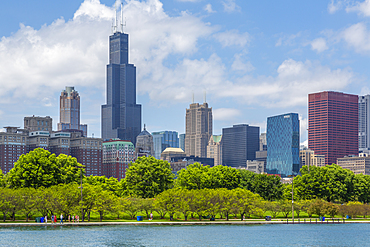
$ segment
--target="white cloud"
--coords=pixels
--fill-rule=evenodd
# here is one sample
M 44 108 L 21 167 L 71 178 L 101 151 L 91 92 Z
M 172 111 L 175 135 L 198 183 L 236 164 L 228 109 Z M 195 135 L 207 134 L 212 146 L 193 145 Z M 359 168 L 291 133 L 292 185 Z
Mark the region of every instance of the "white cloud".
M 215 34 L 214 37 L 221 43 L 223 47 L 231 46 L 235 45 L 243 47 L 247 45 L 250 41 L 251 38 L 250 37 L 249 33 L 245 32 L 240 34 L 239 31 L 234 29 L 235 30 L 231 30 Z
M 330 14 L 334 14 L 336 12 L 340 9 L 341 9 L 342 5 L 342 1 L 331 0 L 331 1 L 328 5 L 328 11 Z
M 242 59 L 242 54 L 236 54 L 235 53 L 234 58 L 235 59 L 231 67 L 232 69 L 232 70 L 236 71 L 249 72 L 254 70 L 255 69 L 253 65 L 252 65 L 250 61 L 244 62 Z
M 241 8 L 235 3 L 235 0 L 224 0 L 226 1 L 222 1 L 222 3 L 224 7 L 224 11 L 230 13 L 236 11 L 240 11 Z
M 213 112 L 213 119 L 215 120 L 228 121 L 233 119 L 241 114 L 240 110 L 231 108 L 220 108 L 218 109 L 214 109 Z
M 307 118 L 303 118 L 302 115 L 299 115 L 300 125 L 300 141 L 302 142 L 303 140 L 307 140 L 308 136 L 308 130 L 307 132 L 308 126 L 308 120 Z M 302 143 L 301 144 L 302 146 Z
M 311 46 L 312 50 L 316 50 L 319 54 L 320 53 L 328 49 L 326 42 L 327 41 L 323 38 L 318 38 L 316 39 L 311 42 Z
M 295 45 L 295 43 L 296 39 L 301 37 L 303 33 L 301 32 L 296 33 L 298 34 L 294 34 L 288 35 L 282 34 L 278 35 L 280 36 L 276 43 L 275 44 L 276 47 L 284 45 L 287 46 L 291 46 Z
M 212 5 L 211 4 L 207 4 L 204 8 L 204 10 L 208 12 L 209 13 L 214 13 L 217 12 L 212 9 Z
M 342 90 L 351 83 L 354 77 L 352 71 L 348 68 L 343 70 L 339 69 L 333 70 L 316 62 L 312 62 L 308 60 L 304 62 L 287 59 L 277 68 L 277 77 L 266 77 L 262 76 L 255 78 L 248 76 L 239 79 L 234 82 L 227 81 L 220 85 L 218 91 L 219 97 L 231 97 L 238 98 L 249 104 L 255 104 L 256 102 L 266 107 L 276 107 L 305 106 L 307 103 L 307 94 L 314 92 L 328 90 Z
M 356 12 L 361 15 L 366 16 L 370 16 L 370 0 L 366 0 L 362 2 L 360 2 L 356 1 L 353 5 L 347 6 L 346 11 L 349 12 Z
M 304 147 L 308 148 L 308 139 L 300 143 L 300 146 L 304 146 Z
M 340 37 L 350 46 L 354 48 L 356 52 L 360 53 L 365 52 L 369 52 L 370 50 L 370 33 L 367 29 L 366 25 L 363 23 L 357 23 L 347 28 L 343 31 L 341 32 Z

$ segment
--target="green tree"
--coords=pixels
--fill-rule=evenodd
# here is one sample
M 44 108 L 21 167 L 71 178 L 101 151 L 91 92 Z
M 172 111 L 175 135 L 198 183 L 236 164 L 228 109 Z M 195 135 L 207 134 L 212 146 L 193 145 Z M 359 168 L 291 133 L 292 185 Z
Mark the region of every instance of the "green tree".
M 313 201 L 312 201 L 308 209 L 308 214 L 312 215 L 315 214 L 319 216 L 324 216 L 325 212 L 326 202 L 327 204 L 327 202 L 321 199 L 317 199 Z
M 54 203 L 55 208 L 58 212 L 63 213 L 66 217 L 75 211 L 76 207 L 78 207 L 80 202 L 80 191 L 78 188 L 78 184 L 74 183 L 69 183 L 71 184 L 60 184 L 57 186 L 53 186 L 54 192 L 54 197 L 56 197 L 56 200 L 54 200 L 55 205 Z M 84 201 L 88 201 L 88 198 L 83 198 Z M 94 190 L 94 192 L 93 192 L 95 196 L 97 195 Z
M 102 189 L 112 192 L 114 195 L 119 196 L 124 196 L 124 192 L 122 187 L 122 183 L 119 182 L 117 178 L 112 177 L 108 178 L 104 176 L 96 176 L 90 175 L 89 177 L 85 177 L 83 181 L 84 183 L 88 183 L 88 184 L 101 186 Z
M 18 208 L 19 211 L 25 214 L 26 218 L 26 222 L 28 222 L 29 218 L 35 213 L 36 209 L 37 200 L 36 191 L 34 188 L 20 188 L 15 191 L 13 191 L 17 193 L 17 200 L 19 201 Z
M 161 208 L 169 214 L 170 218 L 170 220 L 173 220 L 173 217 L 175 213 L 179 211 L 179 201 L 181 200 L 181 196 L 178 192 L 178 189 L 169 189 L 156 196 L 155 200 L 156 202 L 156 206 Z
M 5 184 L 4 177 L 4 176 L 2 171 L 0 168 L 0 187 L 4 187 L 5 186 L 4 182 Z
M 282 200 L 278 201 L 280 213 L 281 212 L 285 218 L 288 218 L 289 213 L 293 212 L 292 211 L 292 202 L 289 200 Z
M 150 212 L 151 214 L 154 210 L 154 198 L 141 198 L 140 201 L 140 205 L 139 209 L 140 211 L 145 213 L 147 218 L 150 218 Z
M 127 213 L 131 219 L 134 219 L 136 215 L 140 210 L 140 199 L 138 198 L 131 197 L 127 197 L 125 198 L 121 198 L 119 202 L 120 202 L 125 213 Z
M 279 204 L 275 201 L 268 201 L 267 203 L 266 201 L 265 208 L 267 212 L 268 210 L 271 214 L 273 218 L 276 218 L 280 211 L 279 206 Z
M 188 166 L 184 169 L 182 169 L 178 172 L 176 181 L 176 185 L 184 189 L 193 190 L 197 190 L 205 188 L 211 187 L 208 176 L 209 166 L 204 166 L 197 162 Z
M 328 215 L 330 215 L 331 218 L 334 218 L 337 213 L 338 215 L 339 210 L 339 206 L 336 204 L 329 202 L 324 205 L 324 213 Z
M 241 169 L 239 170 L 240 176 L 240 187 L 251 191 L 254 191 L 253 183 L 254 179 L 257 174 L 254 173 L 254 172 L 247 170 Z
M 239 187 L 240 185 L 241 175 L 239 171 L 237 169 L 226 166 L 220 165 L 209 168 L 208 173 L 206 177 L 208 180 L 206 188 L 215 189 L 219 188 L 234 189 Z
M 105 190 L 103 188 L 99 186 L 95 186 L 95 191 L 96 195 L 95 204 L 92 210 L 98 213 L 99 213 L 99 219 L 101 223 L 103 220 L 104 215 L 108 213 L 108 212 L 112 212 L 116 211 L 114 210 L 117 204 L 117 197 L 111 191 Z
M 152 198 L 164 191 L 172 187 L 174 180 L 174 176 L 172 172 L 170 164 L 166 161 L 158 160 L 151 156 L 147 157 L 143 156 L 138 158 L 135 163 L 131 163 L 129 167 L 126 172 L 126 180 L 127 188 L 130 193 L 139 197 L 146 198 Z
M 48 151 L 41 148 L 38 148 L 28 153 L 21 155 L 18 161 L 14 163 L 14 168 L 9 171 L 6 176 L 7 185 L 11 188 L 32 187 L 30 188 L 48 187 L 63 183 L 70 183 L 79 180 L 80 174 L 80 170 L 76 167 L 78 164 L 76 158 L 62 154 L 57 157 Z
M 282 198 L 283 192 L 283 187 L 280 181 L 280 177 L 272 175 L 262 174 L 256 174 L 255 176 L 252 184 L 253 190 L 250 190 L 254 193 L 256 193 L 266 200 L 272 201 L 275 200 L 279 200 Z
M 3 214 L 3 220 L 5 223 L 6 219 L 6 215 L 10 212 L 11 212 L 14 207 L 15 207 L 13 198 L 15 197 L 15 192 L 14 194 L 13 190 L 6 188 L 1 188 L 0 186 L 0 212 L 4 213 Z
M 184 189 L 180 189 L 176 191 L 178 192 L 177 193 L 182 196 L 181 197 L 182 199 L 178 201 L 178 209 L 183 215 L 186 222 L 189 216 L 191 212 L 190 209 L 189 202 L 191 198 L 191 191 Z

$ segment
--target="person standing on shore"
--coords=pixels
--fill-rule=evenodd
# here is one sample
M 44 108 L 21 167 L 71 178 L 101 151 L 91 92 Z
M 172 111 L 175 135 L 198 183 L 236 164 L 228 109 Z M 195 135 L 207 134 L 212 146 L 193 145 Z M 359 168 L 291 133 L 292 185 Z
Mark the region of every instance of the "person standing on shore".
M 79 215 L 76 215 L 76 220 L 78 224 L 79 222 Z
M 70 224 L 71 217 L 72 216 L 68 215 L 68 221 Z
M 60 224 L 63 224 L 63 214 L 61 214 L 60 219 Z
M 51 218 L 51 222 L 53 225 L 54 221 L 54 215 L 52 215 Z
M 47 223 L 47 214 L 44 218 L 44 221 L 46 225 Z
M 74 223 L 74 215 L 72 215 L 72 223 Z
M 153 213 L 150 213 L 150 220 L 153 220 Z

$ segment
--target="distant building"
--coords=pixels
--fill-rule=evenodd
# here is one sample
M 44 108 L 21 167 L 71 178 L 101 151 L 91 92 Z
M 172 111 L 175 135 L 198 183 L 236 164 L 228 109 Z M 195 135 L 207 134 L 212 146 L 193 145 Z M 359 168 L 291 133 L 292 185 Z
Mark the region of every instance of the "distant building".
M 337 160 L 337 165 L 341 166 L 342 168 L 351 170 L 355 175 L 362 174 L 366 175 L 370 175 L 370 157 L 366 154 L 360 154 L 360 156 L 349 157 L 339 158 Z
M 264 171 L 266 171 L 267 159 L 267 144 L 266 133 L 261 133 L 260 136 L 260 146 L 259 151 L 256 151 L 256 161 L 260 161 L 264 163 Z
M 201 106 L 199 103 L 191 103 L 189 109 L 186 109 L 186 122 L 185 145 L 185 153 L 189 156 L 203 157 L 207 157 L 207 145 L 212 134 L 213 122 L 212 112 L 212 108 L 209 108 L 207 103 L 203 103 Z
M 259 149 L 259 127 L 254 126 L 250 126 L 247 124 L 240 124 L 238 125 L 233 125 L 233 127 L 225 128 L 222 129 L 222 164 L 228 166 L 237 167 L 242 166 L 246 166 L 247 160 L 256 160 L 256 153 Z
M 251 160 L 247 160 L 246 165 L 246 170 L 252 171 L 253 172 L 257 174 L 263 174 L 265 172 L 264 167 L 265 166 L 263 161 Z
M 359 102 L 358 100 L 359 108 L 359 151 L 369 151 L 370 149 L 370 95 L 366 95 L 364 96 L 359 96 Z
M 161 158 L 159 159 L 164 160 L 170 162 L 172 158 L 177 157 L 182 157 L 186 156 L 184 151 L 182 149 L 178 148 L 167 147 L 163 152 L 162 151 Z
M 128 140 L 135 145 L 136 143 L 136 138 L 141 131 L 141 105 L 136 103 L 136 67 L 132 64 L 129 63 L 129 38 L 128 34 L 116 30 L 109 38 L 109 64 L 107 65 L 106 96 L 106 104 L 102 106 L 101 124 L 102 126 L 102 138 L 105 140 L 118 138 L 122 140 Z
M 52 153 L 53 153 L 57 156 L 60 154 L 72 155 L 71 154 L 70 144 L 71 134 L 67 132 L 57 132 L 50 134 L 50 136 L 48 146 L 48 150 Z
M 179 148 L 181 148 L 184 152 L 185 150 L 185 134 L 180 134 L 179 137 Z
M 149 156 L 154 156 L 154 151 L 153 136 L 146 130 L 145 123 L 144 125 L 144 130 L 137 136 L 135 152 L 136 158 L 139 157 L 144 156 L 148 157 Z
M 157 160 L 161 158 L 161 153 L 168 147 L 179 148 L 179 143 L 178 132 L 174 131 L 162 131 L 158 132 L 153 132 L 152 135 L 153 136 L 154 156 Z
M 309 169 L 310 166 L 314 166 L 321 167 L 325 166 L 325 156 L 323 155 L 316 155 L 314 151 L 309 149 L 304 149 L 306 150 L 300 150 L 300 161 L 301 167 L 306 165 Z
M 58 131 L 69 129 L 82 130 L 84 135 L 87 136 L 87 125 L 80 125 L 80 97 L 78 92 L 74 90 L 74 87 L 66 87 L 66 89 L 61 92 L 60 101 L 60 121 L 58 124 Z
M 325 164 L 331 164 L 336 162 L 337 158 L 341 158 L 345 156 L 358 154 L 359 148 L 358 144 L 359 138 L 359 120 L 358 116 L 359 112 L 359 100 L 357 95 L 346 94 L 338 92 L 326 91 L 308 95 L 308 148 L 315 151 L 315 154 L 325 155 Z
M 221 165 L 222 163 L 222 135 L 214 135 L 210 137 L 207 147 L 207 158 L 213 158 L 214 160 L 214 165 Z
M 27 140 L 27 152 L 29 152 L 37 148 L 42 148 L 46 150 L 50 149 L 49 148 L 49 139 L 50 135 L 49 131 L 35 131 L 33 132 L 29 132 Z
M 300 130 L 298 114 L 294 113 L 285 114 L 271 117 L 267 118 L 267 159 L 266 172 L 269 174 L 278 174 L 282 177 L 286 177 L 290 175 L 297 175 L 300 169 L 299 150 L 300 141 L 299 140 L 299 128 Z
M 19 158 L 23 154 L 27 153 L 27 145 L 26 147 L 27 139 L 27 132 L 25 132 L 16 127 L 5 127 L 6 132 L 0 132 L 0 168 L 4 174 L 8 173 L 14 166 L 14 164 Z
M 41 131 L 45 131 L 52 132 L 52 118 L 49 116 L 44 117 L 34 116 L 34 115 L 31 117 L 24 117 L 24 130 L 29 131 L 27 132 Z
M 126 171 L 130 163 L 135 161 L 135 149 L 133 143 L 129 141 L 117 140 L 111 140 L 103 142 L 103 174 L 107 177 L 114 177 L 120 180 L 126 177 Z

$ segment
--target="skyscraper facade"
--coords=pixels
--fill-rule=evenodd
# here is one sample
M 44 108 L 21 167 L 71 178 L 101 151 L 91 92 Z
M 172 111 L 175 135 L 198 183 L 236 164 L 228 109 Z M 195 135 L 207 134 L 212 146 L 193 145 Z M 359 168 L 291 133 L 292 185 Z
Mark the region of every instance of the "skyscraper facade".
M 207 158 L 213 158 L 214 160 L 214 165 L 222 165 L 222 135 L 212 135 L 210 138 L 210 139 L 207 146 Z
M 184 152 L 185 150 L 185 134 L 180 134 L 179 137 L 179 148 L 181 148 Z
M 299 155 L 300 147 L 299 130 L 300 130 L 298 114 L 294 113 L 285 114 L 271 117 L 268 117 L 267 122 L 267 159 L 266 172 L 270 174 L 278 174 L 282 177 L 286 177 L 290 175 L 298 175 L 300 168 L 300 159 Z
M 113 139 L 117 138 L 130 141 L 135 144 L 136 142 L 136 138 L 141 131 L 141 105 L 136 104 L 136 68 L 133 64 L 129 64 L 128 57 L 128 34 L 117 31 L 109 37 L 109 64 L 107 65 L 106 104 L 102 106 L 102 139 Z
M 315 151 L 315 154 L 325 155 L 325 164 L 329 164 L 336 163 L 337 159 L 349 155 L 354 155 L 358 154 L 359 126 L 359 122 L 358 115 L 359 111 L 358 96 L 338 92 L 327 91 L 317 93 L 309 94 L 308 99 L 308 148 Z
M 154 132 L 152 133 L 154 146 L 154 156 L 157 160 L 161 158 L 161 154 L 167 147 L 178 148 L 179 148 L 179 143 L 178 132 L 174 131 L 162 131 L 158 132 Z
M 207 147 L 209 139 L 212 135 L 213 127 L 212 108 L 209 108 L 207 103 L 203 103 L 201 106 L 199 103 L 191 103 L 189 109 L 186 109 L 186 122 L 185 145 L 185 151 L 186 155 L 207 158 Z
M 154 151 L 153 136 L 146 130 L 145 123 L 144 125 L 144 129 L 137 137 L 136 145 L 135 150 L 135 158 L 141 157 L 142 156 L 146 156 L 146 157 L 150 156 L 154 156 Z
M 247 124 L 239 124 L 229 128 L 222 128 L 222 165 L 232 166 L 233 167 L 246 166 L 247 160 L 255 160 L 256 156 L 256 151 L 260 150 L 259 149 L 259 141 L 260 143 L 259 134 L 260 128 L 255 126 L 250 126 Z
M 370 150 L 370 95 L 366 95 L 364 96 L 359 96 L 359 150 L 362 151 L 366 151 Z
M 60 121 L 58 124 L 58 131 L 66 130 L 67 129 L 82 130 L 84 135 L 87 136 L 87 125 L 80 125 L 80 97 L 78 92 L 74 90 L 74 87 L 66 87 L 66 89 L 61 92 L 60 101 Z

